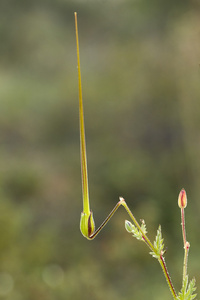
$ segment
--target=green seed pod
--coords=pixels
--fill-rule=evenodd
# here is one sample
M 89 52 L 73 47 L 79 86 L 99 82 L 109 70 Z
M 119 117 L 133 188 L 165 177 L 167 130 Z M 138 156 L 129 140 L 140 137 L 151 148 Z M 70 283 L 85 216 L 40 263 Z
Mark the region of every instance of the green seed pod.
M 95 225 L 92 212 L 91 211 L 89 215 L 83 212 L 81 214 L 80 225 L 80 229 L 83 236 L 89 239 L 90 239 L 90 236 L 94 233 L 95 229 Z

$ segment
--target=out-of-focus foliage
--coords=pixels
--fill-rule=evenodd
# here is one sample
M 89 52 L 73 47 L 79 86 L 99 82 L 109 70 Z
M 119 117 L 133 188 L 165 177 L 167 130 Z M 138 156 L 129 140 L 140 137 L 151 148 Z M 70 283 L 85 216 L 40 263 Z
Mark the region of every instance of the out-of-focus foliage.
M 0 7 L 0 200 L 0 297 L 10 300 L 107 299 L 161 299 L 155 293 L 155 288 L 162 296 L 162 300 L 169 299 L 170 295 L 159 267 L 149 255 L 146 246 L 132 239 L 124 229 L 125 212 L 121 209 L 102 233 L 92 243 L 84 240 L 79 231 L 79 220 L 82 207 L 79 152 L 78 111 L 78 93 L 74 21 L 74 11 L 78 12 L 83 89 L 86 123 L 90 195 L 91 203 L 97 226 L 117 202 L 119 196 L 123 196 L 137 219 L 145 218 L 151 240 L 155 238 L 157 225 L 162 224 L 162 232 L 167 247 L 166 260 L 176 288 L 180 290 L 183 253 L 179 210 L 177 204 L 178 194 L 182 187 L 186 189 L 188 197 L 186 220 L 188 239 L 191 243 L 188 272 L 196 277 L 198 287 L 200 262 L 199 258 L 200 164 L 200 50 L 200 17 L 198 1 L 116 0 L 101 1 L 83 0 L 38 0 L 30 1 L 1 0 Z

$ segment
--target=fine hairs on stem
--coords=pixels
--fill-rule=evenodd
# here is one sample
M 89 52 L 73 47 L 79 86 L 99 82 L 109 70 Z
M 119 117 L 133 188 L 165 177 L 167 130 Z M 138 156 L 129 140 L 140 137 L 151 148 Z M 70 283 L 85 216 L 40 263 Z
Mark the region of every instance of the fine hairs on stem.
M 75 19 L 75 29 L 76 37 L 77 59 L 78 77 L 79 97 L 79 114 L 80 136 L 80 148 L 81 170 L 82 186 L 83 208 L 80 221 L 80 228 L 82 235 L 89 240 L 93 240 L 100 232 L 116 212 L 120 206 L 124 207 L 130 218 L 133 223 L 127 220 L 125 222 L 125 227 L 129 234 L 130 233 L 137 239 L 145 243 L 150 250 L 151 255 L 158 260 L 174 300 L 193 300 L 197 296 L 194 293 L 196 289 L 195 284 L 195 278 L 188 282 L 187 265 L 189 249 L 190 245 L 186 238 L 185 220 L 184 211 L 187 205 L 187 198 L 185 190 L 183 188 L 181 191 L 178 198 L 178 205 L 181 210 L 181 219 L 183 239 L 184 249 L 183 274 L 182 287 L 177 295 L 167 268 L 164 256 L 165 252 L 164 245 L 164 239 L 162 238 L 161 227 L 159 225 L 154 243 L 151 242 L 147 236 L 147 232 L 146 225 L 144 220 L 139 224 L 123 198 L 121 196 L 118 202 L 96 231 L 92 210 L 90 210 L 87 163 L 86 146 L 85 132 L 84 117 L 82 91 L 81 72 L 80 64 L 79 41 L 78 35 L 77 12 L 74 13 Z

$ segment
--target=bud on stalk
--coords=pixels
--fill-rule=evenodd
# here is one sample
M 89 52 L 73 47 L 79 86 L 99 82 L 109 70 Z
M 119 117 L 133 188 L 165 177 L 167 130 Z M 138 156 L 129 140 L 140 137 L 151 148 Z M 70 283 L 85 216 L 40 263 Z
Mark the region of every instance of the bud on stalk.
M 179 194 L 178 201 L 178 206 L 182 209 L 186 208 L 187 204 L 187 198 L 186 191 L 183 189 L 182 189 Z

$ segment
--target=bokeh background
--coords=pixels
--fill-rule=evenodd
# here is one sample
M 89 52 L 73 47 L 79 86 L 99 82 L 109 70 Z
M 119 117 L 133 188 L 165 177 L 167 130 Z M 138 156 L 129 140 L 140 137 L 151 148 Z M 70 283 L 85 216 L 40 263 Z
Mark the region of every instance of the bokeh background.
M 94 241 L 90 242 L 82 237 L 79 230 L 79 222 L 82 205 L 79 148 L 78 97 L 77 67 L 74 22 L 74 11 L 78 11 L 79 32 L 87 140 L 88 162 L 91 204 L 97 227 L 117 202 L 119 196 L 123 196 L 137 219 L 145 218 L 150 240 L 154 240 L 157 228 L 161 224 L 167 250 L 166 257 L 168 268 L 177 291 L 181 288 L 183 252 L 179 210 L 177 204 L 177 198 L 182 186 L 187 190 L 188 206 L 186 210 L 187 235 L 191 245 L 189 260 L 189 274 L 196 277 L 198 287 L 200 283 L 199 237 L 200 233 L 200 75 L 200 1 L 148 0 L 33 0 L 1 0 L 0 7 L 0 298 L 11 300 L 86 300 L 172 299 L 159 265 L 148 253 L 148 247 L 134 239 L 124 230 L 124 220 L 128 217 L 122 207 Z

